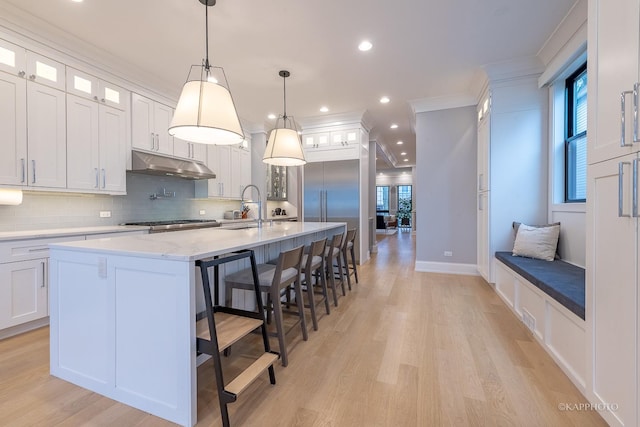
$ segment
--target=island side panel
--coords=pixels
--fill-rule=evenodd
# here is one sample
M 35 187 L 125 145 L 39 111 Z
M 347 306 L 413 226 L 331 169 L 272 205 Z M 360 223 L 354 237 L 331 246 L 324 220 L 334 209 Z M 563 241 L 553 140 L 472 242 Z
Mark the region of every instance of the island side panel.
M 195 425 L 197 394 L 195 360 L 195 296 L 194 269 L 190 262 L 161 260 L 62 250 L 53 248 L 51 252 L 51 374 L 58 377 L 121 402 L 185 426 Z

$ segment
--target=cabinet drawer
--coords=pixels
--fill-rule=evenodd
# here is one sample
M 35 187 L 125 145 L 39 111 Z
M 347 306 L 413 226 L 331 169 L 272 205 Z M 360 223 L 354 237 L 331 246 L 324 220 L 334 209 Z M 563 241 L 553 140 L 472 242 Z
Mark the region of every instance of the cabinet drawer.
M 19 261 L 36 259 L 41 258 L 45 258 L 49 256 L 48 244 L 80 240 L 84 240 L 84 235 L 77 235 L 79 236 L 57 237 L 53 238 L 21 240 L 17 241 L 0 242 L 0 264 Z

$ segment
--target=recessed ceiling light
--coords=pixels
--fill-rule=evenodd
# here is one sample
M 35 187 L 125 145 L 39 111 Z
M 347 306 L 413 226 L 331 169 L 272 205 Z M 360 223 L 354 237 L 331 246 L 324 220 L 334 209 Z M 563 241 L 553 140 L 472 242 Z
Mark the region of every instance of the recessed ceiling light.
M 391 124 L 390 127 L 390 129 L 397 129 L 398 127 L 398 125 L 394 123 L 395 124 Z
M 403 143 L 403 141 L 397 141 L 397 145 L 402 145 Z
M 325 113 L 329 111 L 329 108 L 325 106 L 323 106 L 320 108 L 320 112 L 321 112 Z
M 408 162 L 408 159 L 404 159 L 405 162 Z
M 82 0 L 72 0 L 72 2 L 80 3 L 84 1 Z
M 402 157 L 403 156 L 407 155 L 407 153 L 405 152 L 401 152 Z
M 277 118 L 278 117 L 274 114 L 272 113 L 267 116 L 269 120 L 270 119 L 273 120 Z
M 381 103 L 385 104 L 390 102 L 390 101 L 389 97 L 385 96 L 384 96 L 380 98 L 380 103 Z
M 361 51 L 367 51 L 371 50 L 372 46 L 373 46 L 371 42 L 367 40 L 363 40 L 358 46 L 358 49 Z

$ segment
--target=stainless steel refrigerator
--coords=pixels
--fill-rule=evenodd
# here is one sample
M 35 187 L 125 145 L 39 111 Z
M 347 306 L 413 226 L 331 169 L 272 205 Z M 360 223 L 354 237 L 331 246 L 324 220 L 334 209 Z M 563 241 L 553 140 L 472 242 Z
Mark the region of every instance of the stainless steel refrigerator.
M 359 228 L 360 203 L 359 160 L 342 160 L 338 161 L 317 162 L 307 163 L 304 167 L 304 220 L 318 222 L 346 222 L 349 228 Z M 359 256 L 359 246 L 357 238 L 355 251 Z

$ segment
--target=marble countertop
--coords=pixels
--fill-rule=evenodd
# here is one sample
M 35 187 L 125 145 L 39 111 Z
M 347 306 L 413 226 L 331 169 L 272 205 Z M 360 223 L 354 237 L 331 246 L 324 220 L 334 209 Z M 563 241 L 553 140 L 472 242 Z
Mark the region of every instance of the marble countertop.
M 137 231 L 144 231 L 150 228 L 146 226 L 127 226 L 114 225 L 110 226 L 102 226 L 80 227 L 66 228 L 48 229 L 34 230 L 16 231 L 0 232 L 0 241 L 8 241 L 28 239 L 46 238 L 96 234 Z
M 308 234 L 319 232 L 346 225 L 345 223 L 290 222 L 286 221 L 278 221 L 271 225 L 267 221 L 262 228 L 252 227 L 240 229 L 227 229 L 221 227 L 163 233 L 119 237 L 115 239 L 107 238 L 100 239 L 51 244 L 50 249 L 62 249 L 74 251 L 170 260 L 185 261 L 193 261 L 227 253 L 237 250 L 255 247 Z

